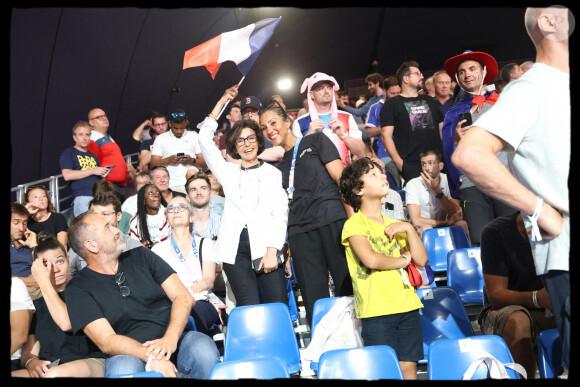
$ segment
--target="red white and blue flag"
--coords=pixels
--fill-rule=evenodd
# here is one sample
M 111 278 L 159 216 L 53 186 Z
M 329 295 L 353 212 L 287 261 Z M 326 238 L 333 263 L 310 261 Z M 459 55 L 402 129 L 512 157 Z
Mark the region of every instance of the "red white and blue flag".
M 183 69 L 200 66 L 205 66 L 214 80 L 222 63 L 229 60 L 235 62 L 241 73 L 245 76 L 247 74 L 262 50 L 271 37 L 281 17 L 264 19 L 240 29 L 223 33 L 185 52 L 183 65 Z

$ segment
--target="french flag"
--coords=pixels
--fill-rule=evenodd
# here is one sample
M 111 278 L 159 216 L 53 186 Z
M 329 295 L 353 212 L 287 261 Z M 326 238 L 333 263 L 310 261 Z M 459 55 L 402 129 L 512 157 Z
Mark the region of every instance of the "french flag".
M 183 69 L 200 66 L 205 66 L 214 80 L 222 62 L 229 61 L 235 62 L 241 73 L 246 76 L 252 66 L 260 53 L 272 35 L 281 17 L 264 19 L 240 29 L 223 33 L 185 52 L 183 65 Z

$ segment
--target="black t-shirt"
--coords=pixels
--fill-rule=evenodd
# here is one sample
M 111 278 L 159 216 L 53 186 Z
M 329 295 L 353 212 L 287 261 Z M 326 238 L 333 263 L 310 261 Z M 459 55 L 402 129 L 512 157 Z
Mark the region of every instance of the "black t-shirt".
M 76 360 L 88 358 L 103 358 L 105 356 L 93 342 L 82 332 L 75 334 L 71 332 L 63 332 L 54 321 L 50 313 L 43 297 L 33 301 L 36 310 L 31 321 L 30 333 L 35 335 L 40 344 L 39 358 L 43 360 L 53 361 L 59 359 L 61 364 Z M 64 292 L 57 293 L 64 302 L 65 296 Z
M 155 138 L 149 138 L 151 139 L 144 140 L 141 142 L 139 151 L 151 151 L 151 149 L 155 140 Z
M 124 273 L 125 281 L 122 285 L 130 287 L 130 295 L 125 299 L 121 296 L 119 287 L 115 281 L 115 275 L 107 275 L 96 272 L 87 267 L 82 270 L 70 281 L 65 290 L 66 294 L 66 301 L 72 326 L 73 332 L 78 332 L 86 325 L 100 318 L 106 318 L 116 333 L 122 335 L 130 337 L 139 342 L 160 338 L 165 334 L 170 318 L 172 303 L 166 294 L 161 285 L 174 271 L 163 259 L 146 248 L 140 247 L 123 252 L 119 257 L 118 273 Z
M 516 220 L 518 212 L 512 214 L 499 217 L 491 221 L 481 230 L 481 251 L 482 273 L 491 275 L 508 277 L 508 289 L 515 291 L 532 291 L 544 288 L 541 278 L 537 276 L 533 259 L 530 243 L 522 238 L 518 230 Z M 489 305 L 489 301 L 484 290 L 484 305 Z
M 302 138 L 297 152 L 294 179 L 294 185 L 295 189 L 290 207 L 288 221 L 288 235 L 314 230 L 341 219 L 346 219 L 346 213 L 336 183 L 331 177 L 326 169 L 325 164 L 336 159 L 340 160 L 340 156 L 336 147 L 328 137 L 322 131 Z M 293 153 L 293 148 L 286 152 L 277 167 L 282 173 L 283 188 L 287 189 L 289 185 L 289 176 Z
M 60 213 L 56 212 L 52 212 L 48 219 L 42 222 L 36 222 L 31 216 L 29 219 L 27 228 L 36 233 L 43 231 L 47 232 L 55 236 L 57 236 L 59 232 L 66 231 L 68 230 L 68 225 L 65 216 Z
M 405 172 L 405 163 L 414 170 L 403 176 L 407 181 L 420 175 L 420 152 L 429 149 L 437 149 L 442 153 L 442 143 L 439 130 L 439 123 L 443 122 L 444 116 L 438 103 L 433 97 L 426 95 L 419 95 L 415 97 L 405 97 L 398 95 L 385 102 L 380 112 L 380 126 L 394 126 L 393 139 L 398 153 L 403 160 L 403 172 Z

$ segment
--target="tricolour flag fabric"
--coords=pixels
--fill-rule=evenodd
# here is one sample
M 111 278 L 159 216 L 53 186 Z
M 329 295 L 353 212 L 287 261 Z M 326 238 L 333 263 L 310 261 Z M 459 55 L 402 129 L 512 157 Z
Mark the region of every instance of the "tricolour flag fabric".
M 235 62 L 241 73 L 246 76 L 252 66 L 265 45 L 269 40 L 281 18 L 270 18 L 264 19 L 240 29 L 223 33 L 185 52 L 183 65 L 183 69 L 200 66 L 205 66 L 214 79 L 222 63 L 229 60 Z

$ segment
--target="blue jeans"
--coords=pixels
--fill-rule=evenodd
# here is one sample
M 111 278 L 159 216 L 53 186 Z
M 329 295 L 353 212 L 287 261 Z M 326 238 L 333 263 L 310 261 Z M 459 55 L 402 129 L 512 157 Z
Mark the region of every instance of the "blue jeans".
M 73 204 L 73 209 L 74 217 L 76 217 L 82 213 L 88 211 L 90 201 L 94 198 L 91 196 L 78 196 L 74 199 Z
M 220 362 L 220 355 L 216 345 L 213 339 L 202 333 L 195 331 L 189 331 L 183 335 L 178 344 L 178 351 L 172 355 L 171 360 L 176 366 L 177 370 L 182 373 L 189 375 L 192 379 L 209 379 L 210 372 L 213 366 Z M 105 365 L 105 376 L 132 374 L 145 371 L 145 367 L 146 363 L 139 358 L 127 355 L 116 355 L 107 359 Z

